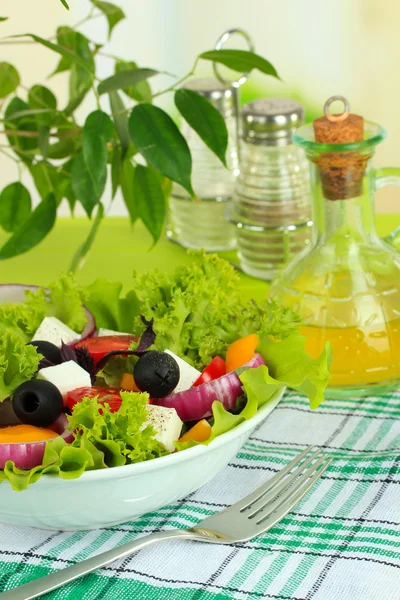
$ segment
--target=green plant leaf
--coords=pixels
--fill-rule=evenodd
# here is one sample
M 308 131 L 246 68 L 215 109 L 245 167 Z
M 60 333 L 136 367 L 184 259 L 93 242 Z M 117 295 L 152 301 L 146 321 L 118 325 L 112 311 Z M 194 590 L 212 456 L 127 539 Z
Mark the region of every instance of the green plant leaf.
M 129 213 L 130 218 L 132 225 L 137 220 L 138 216 L 137 209 L 135 201 L 133 185 L 134 185 L 134 178 L 135 168 L 132 164 L 129 159 L 125 159 L 123 163 L 121 172 L 120 181 L 121 188 L 124 201 L 125 204 Z
M 41 125 L 39 129 L 38 145 L 41 153 L 44 159 L 46 159 L 48 151 L 50 134 L 50 128 L 46 125 Z
M 17 38 L 22 37 L 30 37 L 38 43 L 59 54 L 66 58 L 71 60 L 71 63 L 75 63 L 79 65 L 91 73 L 95 72 L 94 71 L 94 67 L 92 63 L 82 58 L 82 57 L 63 46 L 59 44 L 56 44 L 45 39 L 32 33 L 23 34 L 14 36 L 12 36 Z
M 43 240 L 53 227 L 56 219 L 56 201 L 53 194 L 49 194 L 36 208 L 25 222 L 17 228 L 13 234 L 7 241 L 0 250 L 0 260 L 7 259 L 25 253 L 38 244 Z
M 78 248 L 72 260 L 68 271 L 74 273 L 81 265 L 84 259 L 90 250 L 93 244 L 97 234 L 100 225 L 104 215 L 104 208 L 102 204 L 98 203 L 97 207 L 97 212 L 96 216 L 93 221 L 92 226 L 88 235 L 86 239 Z
M 6 136 L 15 153 L 27 164 L 32 163 L 33 155 L 29 157 L 29 151 L 36 149 L 38 146 L 38 129 L 37 122 L 34 116 L 30 115 L 16 117 L 16 114 L 29 110 L 29 106 L 24 101 L 17 97 L 14 97 L 7 106 L 4 116 L 5 125 L 6 129 L 10 131 L 14 130 L 17 132 L 25 132 L 29 134 L 35 134 L 34 137 L 24 137 L 11 134 Z
M 0 17 L 0 22 L 8 20 L 8 17 Z
M 194 197 L 194 193 L 191 184 L 191 177 L 192 161 L 190 151 L 186 141 L 169 115 L 158 107 L 148 104 L 139 104 L 133 108 L 129 121 L 129 131 L 132 139 L 139 151 L 150 165 L 168 178 L 182 185 Z
M 82 34 L 74 31 L 72 36 L 68 31 L 65 31 L 65 39 L 68 43 L 72 43 L 72 52 L 81 58 L 89 65 L 91 70 L 89 71 L 77 63 L 72 63 L 69 84 L 69 101 L 65 111 L 67 115 L 71 114 L 82 102 L 93 83 L 95 67 L 94 60 L 89 44 L 89 40 Z
M 58 207 L 64 195 L 68 184 L 68 177 L 64 174 L 58 171 L 55 166 L 45 161 L 41 161 L 30 166 L 30 172 L 33 178 L 36 187 L 42 199 L 44 199 L 50 194 L 54 195 Z
M 60 0 L 63 6 L 68 10 L 69 10 L 69 6 L 67 2 L 65 1 L 67 0 Z
M 65 72 L 66 71 L 70 69 L 72 64 L 70 60 L 64 57 L 62 57 L 59 61 L 56 67 L 52 73 L 47 77 L 50 78 L 59 73 Z
M 48 109 L 45 111 L 36 113 L 36 119 L 39 125 L 46 125 L 50 126 L 53 122 L 54 112 L 57 108 L 57 99 L 50 89 L 42 85 L 35 85 L 28 91 L 28 102 L 30 107 L 35 110 L 39 110 Z
M 102 94 L 129 87 L 144 81 L 153 76 L 159 73 L 159 71 L 148 68 L 137 68 L 135 69 L 121 71 L 110 77 L 102 81 L 98 86 L 98 93 Z
M 83 137 L 86 133 L 90 132 L 100 137 L 107 143 L 112 138 L 114 131 L 114 127 L 113 123 L 108 114 L 101 110 L 96 110 L 89 114 L 85 122 L 83 130 Z
M 62 166 L 62 172 L 65 176 L 66 180 L 66 184 L 64 192 L 64 197 L 67 199 L 70 209 L 72 215 L 73 213 L 77 199 L 76 195 L 72 187 L 72 176 L 71 176 L 73 161 L 73 157 L 65 162 Z
M 219 111 L 205 98 L 198 93 L 188 89 L 180 89 L 176 91 L 174 98 L 176 107 L 190 126 L 200 137 L 210 149 L 221 161 L 226 167 L 226 161 L 225 156 L 228 143 L 228 133 L 225 121 Z
M 131 142 L 129 133 L 128 122 L 128 117 L 125 112 L 125 107 L 121 98 L 117 91 L 113 91 L 109 93 L 109 98 L 111 110 L 118 136 L 121 143 L 122 159 L 124 159 L 127 151 Z
M 112 196 L 113 200 L 120 184 L 121 173 L 122 167 L 121 152 L 121 148 L 116 144 L 114 144 L 113 149 L 111 167 Z
M 123 88 L 123 92 L 132 99 L 141 102 L 145 102 L 152 103 L 152 95 L 151 88 L 148 81 L 144 80 L 134 85 L 132 85 Z M 115 62 L 115 73 L 118 73 L 126 71 L 133 71 L 138 69 L 137 64 L 133 61 L 124 61 L 120 60 Z
M 50 159 L 62 159 L 68 157 L 75 152 L 78 146 L 77 139 L 73 137 L 66 137 L 57 142 L 53 143 L 48 146 L 47 153 L 47 157 Z
M 99 200 L 104 190 L 104 183 L 107 177 L 107 166 L 108 158 L 107 143 L 112 137 L 114 130 L 113 124 L 109 116 L 100 109 L 91 113 L 86 120 L 83 130 L 83 154 L 87 169 L 91 177 L 94 191 L 97 198 Z
M 270 75 L 279 79 L 279 76 L 276 70 L 271 63 L 259 55 L 249 51 L 230 49 L 222 49 L 220 50 L 213 50 L 200 54 L 199 58 L 219 63 L 224 65 L 231 69 L 241 72 L 249 72 L 256 69 L 265 74 Z
M 88 215 L 91 216 L 93 209 L 99 201 L 104 190 L 106 181 L 107 174 L 106 170 L 102 172 L 102 178 L 95 187 L 93 180 L 85 161 L 83 150 L 76 155 L 73 161 L 71 173 L 71 177 L 72 189 L 77 199 L 80 201 Z
M 133 183 L 133 194 L 136 203 L 138 215 L 152 236 L 155 245 L 159 239 L 162 232 L 166 213 L 166 204 L 163 191 L 157 173 L 150 167 L 146 167 L 140 164 L 136 166 Z
M 15 90 L 18 86 L 20 82 L 19 74 L 15 67 L 9 63 L 5 62 L 0 62 L 0 98 L 4 98 Z
M 103 12 L 107 19 L 109 27 L 109 38 L 111 37 L 111 33 L 114 28 L 121 20 L 125 19 L 125 14 L 122 9 L 114 4 L 108 2 L 104 2 L 99 0 L 91 0 L 93 4 Z
M 71 51 L 73 50 L 74 42 L 75 31 L 71 28 L 67 26 L 61 26 L 57 29 L 57 33 L 56 35 L 58 44 L 62 46 Z M 70 57 L 62 56 L 56 68 L 49 77 L 51 77 L 56 74 L 63 72 L 70 69 L 73 63 Z
M 14 182 L 3 189 L 0 195 L 0 225 L 6 232 L 11 233 L 15 231 L 29 216 L 31 212 L 31 197 L 29 192 L 25 186 L 19 182 Z

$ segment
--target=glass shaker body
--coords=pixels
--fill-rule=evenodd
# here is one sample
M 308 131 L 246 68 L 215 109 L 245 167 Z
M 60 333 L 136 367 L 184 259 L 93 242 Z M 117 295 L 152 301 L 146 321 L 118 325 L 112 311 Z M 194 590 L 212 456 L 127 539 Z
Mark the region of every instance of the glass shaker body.
M 237 250 L 242 270 L 248 274 L 266 280 L 272 279 L 282 266 L 309 243 L 311 236 L 310 198 L 308 166 L 303 150 L 292 144 L 292 137 L 295 126 L 303 122 L 303 108 L 293 101 L 279 98 L 256 100 L 244 106 L 242 117 L 243 138 L 240 150 L 241 159 L 240 170 L 236 183 L 230 220 L 236 225 Z
M 205 96 L 224 116 L 228 132 L 228 147 L 226 155 L 227 169 L 204 143 L 198 135 L 186 122 L 182 123 L 181 131 L 189 146 L 192 156 L 192 186 L 198 198 L 194 200 L 180 185 L 174 183 L 169 203 L 169 214 L 168 237 L 186 248 L 203 249 L 210 252 L 235 249 L 235 228 L 227 219 L 227 212 L 231 207 L 233 191 L 238 168 L 236 99 L 235 98 L 236 90 L 215 80 L 197 80 L 188 83 L 187 87 Z

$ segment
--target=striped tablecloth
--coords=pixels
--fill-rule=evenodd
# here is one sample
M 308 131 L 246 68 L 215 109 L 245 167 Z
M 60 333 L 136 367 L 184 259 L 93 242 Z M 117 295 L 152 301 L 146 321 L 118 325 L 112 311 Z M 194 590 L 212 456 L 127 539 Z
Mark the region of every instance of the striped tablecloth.
M 335 460 L 319 482 L 285 519 L 264 536 L 241 545 L 207 545 L 195 542 L 172 542 L 150 548 L 48 595 L 47 599 L 112 600 L 152 599 L 165 600 L 257 600 L 261 598 L 284 600 L 399 600 L 400 596 L 400 392 L 389 396 L 353 401 L 328 400 L 316 411 L 310 412 L 305 399 L 288 394 L 231 463 L 216 479 L 185 499 L 131 523 L 95 531 L 74 533 L 46 531 L 0 525 L 0 590 L 4 591 L 132 539 L 162 529 L 187 527 L 242 497 L 284 466 L 301 449 L 312 443 L 325 449 Z

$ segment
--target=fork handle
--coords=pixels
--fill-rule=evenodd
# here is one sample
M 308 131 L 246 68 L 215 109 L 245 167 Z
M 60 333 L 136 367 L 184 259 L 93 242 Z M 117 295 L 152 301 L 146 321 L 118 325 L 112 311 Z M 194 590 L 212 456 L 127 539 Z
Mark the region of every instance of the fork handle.
M 56 589 L 89 573 L 105 566 L 119 559 L 122 559 L 143 548 L 158 542 L 170 540 L 172 538 L 201 539 L 201 536 L 189 530 L 169 530 L 155 533 L 135 540 L 94 556 L 81 562 L 20 586 L 16 588 L 0 594 L 1 600 L 30 600 Z

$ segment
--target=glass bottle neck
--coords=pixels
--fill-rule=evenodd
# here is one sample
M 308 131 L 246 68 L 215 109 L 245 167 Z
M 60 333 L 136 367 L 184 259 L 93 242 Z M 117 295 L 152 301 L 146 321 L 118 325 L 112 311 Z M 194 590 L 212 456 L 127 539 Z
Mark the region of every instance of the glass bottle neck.
M 351 238 L 355 241 L 367 241 L 376 237 L 374 211 L 374 181 L 372 169 L 364 174 L 363 180 L 360 189 L 360 194 L 352 198 L 340 199 L 327 199 L 321 185 L 321 178 L 320 171 L 317 165 L 311 164 L 311 193 L 312 201 L 313 239 L 315 244 L 324 243 L 333 238 L 344 237 Z

